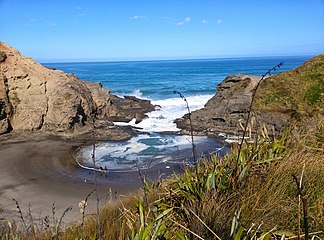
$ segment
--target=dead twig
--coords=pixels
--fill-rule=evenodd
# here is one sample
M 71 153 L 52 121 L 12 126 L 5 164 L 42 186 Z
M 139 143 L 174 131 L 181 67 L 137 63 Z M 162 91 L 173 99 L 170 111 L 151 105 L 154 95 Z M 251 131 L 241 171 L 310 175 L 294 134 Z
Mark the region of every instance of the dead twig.
M 308 240 L 309 238 L 308 218 L 307 203 L 307 198 L 306 198 L 304 193 L 302 190 L 302 182 L 305 168 L 305 164 L 304 164 L 300 179 L 298 181 L 298 178 L 294 175 L 292 175 L 293 178 L 296 184 L 298 197 L 299 202 L 298 205 L 298 239 L 300 239 L 301 233 L 301 227 L 300 220 L 301 222 L 300 209 L 300 202 L 302 202 L 303 208 L 303 218 L 304 224 L 305 240 Z
M 191 142 L 192 148 L 193 161 L 195 166 L 196 174 L 198 171 L 196 151 L 196 147 L 194 141 L 193 124 L 192 125 L 191 111 L 187 100 L 184 95 L 183 95 L 178 91 L 172 91 L 176 94 L 177 94 L 185 101 L 188 113 L 188 115 L 190 127 Z
M 252 97 L 248 110 L 248 114 L 247 118 L 245 122 L 243 134 L 239 147 L 236 163 L 236 165 L 234 173 L 236 174 L 238 169 L 239 160 L 242 148 L 243 142 L 244 142 L 251 116 L 253 104 L 254 102 L 255 96 L 260 84 L 264 79 L 267 75 L 271 75 L 271 72 L 276 70 L 284 65 L 284 62 L 281 62 L 270 69 L 264 74 L 262 76 L 260 80 L 257 84 L 253 92 Z

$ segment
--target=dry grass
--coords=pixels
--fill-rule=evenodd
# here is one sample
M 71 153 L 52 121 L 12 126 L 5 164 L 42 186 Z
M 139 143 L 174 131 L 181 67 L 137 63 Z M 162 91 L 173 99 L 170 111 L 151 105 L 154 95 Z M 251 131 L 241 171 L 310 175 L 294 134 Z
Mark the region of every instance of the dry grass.
M 242 220 L 247 226 L 253 223 L 258 224 L 263 223 L 263 228 L 269 230 L 275 226 L 279 229 L 296 231 L 298 224 L 298 202 L 296 185 L 293 179 L 292 175 L 300 176 L 303 170 L 304 163 L 305 165 L 303 187 L 308 200 L 309 217 L 311 231 L 315 231 L 324 230 L 324 221 L 323 217 L 324 203 L 324 188 L 322 187 L 324 183 L 324 160 L 322 154 L 315 154 L 299 147 L 295 149 L 281 161 L 267 168 L 266 178 L 261 178 L 257 175 L 251 176 L 249 182 L 244 190 L 242 194 L 241 205 L 242 212 L 241 213 Z
M 286 136 L 286 140 L 279 139 L 271 143 L 267 141 L 260 143 L 256 146 L 244 145 L 240 162 L 239 173 L 234 172 L 235 168 L 237 153 L 234 149 L 223 161 L 213 156 L 209 159 L 202 160 L 197 171 L 188 169 L 182 174 L 170 179 L 154 183 L 152 187 L 145 187 L 147 198 L 144 202 L 143 196 L 138 195 L 125 202 L 113 205 L 109 205 L 101 210 L 101 219 L 102 239 L 196 239 L 200 237 L 204 239 L 229 239 L 231 234 L 231 227 L 235 214 L 240 212 L 234 234 L 242 229 L 242 236 L 248 236 L 252 239 L 257 239 L 261 234 L 271 230 L 271 237 L 275 239 L 274 228 L 291 232 L 296 235 L 298 230 L 298 200 L 296 186 L 291 175 L 300 176 L 304 167 L 303 185 L 303 193 L 307 198 L 309 228 L 310 232 L 324 231 L 324 187 L 324 163 L 322 143 L 323 125 L 319 124 L 317 131 L 306 134 L 297 133 Z M 97 239 L 97 220 L 95 216 L 87 219 L 83 227 L 79 224 L 69 226 L 57 236 L 57 239 Z M 55 239 L 52 229 L 47 229 L 26 235 L 20 232 L 14 232 L 10 237 L 1 239 Z M 254 224 L 260 228 L 252 237 L 246 232 Z
M 291 113 L 291 117 L 299 120 L 303 119 L 303 120 L 311 118 L 319 114 L 323 117 L 324 111 L 323 105 L 324 101 L 324 54 L 315 57 L 307 61 L 297 68 L 275 75 L 264 80 L 260 85 L 259 89 L 256 94 L 255 108 L 262 111 L 277 112 Z

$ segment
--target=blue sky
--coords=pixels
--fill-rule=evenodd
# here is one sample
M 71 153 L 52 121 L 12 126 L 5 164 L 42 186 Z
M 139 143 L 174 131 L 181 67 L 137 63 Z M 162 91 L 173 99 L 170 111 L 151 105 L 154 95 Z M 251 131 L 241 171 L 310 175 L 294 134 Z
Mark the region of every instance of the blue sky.
M 173 59 L 225 57 L 284 55 L 315 55 L 324 52 L 324 0 L 176 0 L 41 0 L 0 0 L 0 40 L 20 50 L 23 54 L 44 62 L 67 61 L 95 61 Z

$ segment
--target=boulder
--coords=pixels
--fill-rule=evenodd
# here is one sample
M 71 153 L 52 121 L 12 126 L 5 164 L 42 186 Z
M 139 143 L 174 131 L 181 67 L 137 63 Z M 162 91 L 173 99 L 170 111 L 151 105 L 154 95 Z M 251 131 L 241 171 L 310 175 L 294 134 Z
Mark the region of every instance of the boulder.
M 136 124 L 140 122 L 147 117 L 146 113 L 154 110 L 156 106 L 153 106 L 149 100 L 147 100 L 139 99 L 133 96 L 124 96 L 124 98 L 122 98 L 115 96 L 111 96 L 109 103 L 109 115 L 108 119 L 112 121 L 124 122 L 128 122 L 135 118 L 136 120 Z

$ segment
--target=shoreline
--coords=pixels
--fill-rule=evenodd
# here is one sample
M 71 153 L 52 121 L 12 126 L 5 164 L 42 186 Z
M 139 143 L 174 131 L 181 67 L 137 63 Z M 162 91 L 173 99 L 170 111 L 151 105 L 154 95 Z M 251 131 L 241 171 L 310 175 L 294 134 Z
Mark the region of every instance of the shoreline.
M 29 133 L 25 134 L 16 134 L 18 136 L 0 137 L 0 174 L 2 179 L 0 185 L 0 220 L 15 220 L 18 224 L 21 220 L 16 205 L 12 199 L 17 199 L 24 216 L 27 216 L 28 206 L 31 203 L 31 211 L 34 218 L 40 221 L 46 216 L 52 216 L 52 205 L 55 201 L 55 206 L 56 218 L 59 218 L 67 207 L 72 206 L 72 210 L 67 213 L 63 220 L 66 223 L 76 222 L 82 218 L 79 207 L 79 202 L 84 199 L 94 188 L 94 180 L 93 171 L 80 168 L 73 157 L 73 152 L 76 148 L 85 144 L 87 141 L 75 138 L 71 139 L 63 139 L 59 137 L 46 135 L 39 133 Z M 107 176 L 98 174 L 97 180 L 98 186 L 98 194 L 102 199 L 99 206 L 103 206 L 110 202 L 117 202 L 123 199 L 127 199 L 133 193 L 138 193 L 142 187 L 142 183 L 138 171 L 132 172 L 108 172 Z M 166 164 L 162 163 L 149 169 L 143 170 L 143 172 L 150 180 L 155 179 L 164 178 L 182 170 L 180 165 L 167 164 L 171 168 L 166 168 Z M 94 194 L 88 199 L 87 214 L 95 211 L 96 207 L 96 200 Z

